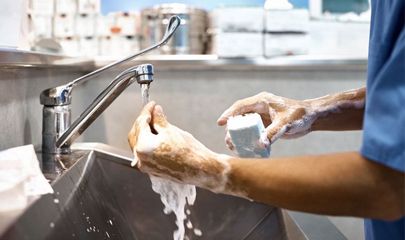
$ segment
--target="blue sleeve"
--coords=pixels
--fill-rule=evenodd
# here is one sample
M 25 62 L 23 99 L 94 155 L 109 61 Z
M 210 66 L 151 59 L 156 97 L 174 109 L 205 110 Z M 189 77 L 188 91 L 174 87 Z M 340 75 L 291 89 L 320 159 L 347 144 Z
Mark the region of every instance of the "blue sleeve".
M 361 154 L 368 159 L 380 163 L 397 170 L 405 172 L 405 27 L 403 23 L 393 43 L 370 40 L 369 75 L 367 86 L 366 107 L 365 111 L 363 143 L 361 149 Z

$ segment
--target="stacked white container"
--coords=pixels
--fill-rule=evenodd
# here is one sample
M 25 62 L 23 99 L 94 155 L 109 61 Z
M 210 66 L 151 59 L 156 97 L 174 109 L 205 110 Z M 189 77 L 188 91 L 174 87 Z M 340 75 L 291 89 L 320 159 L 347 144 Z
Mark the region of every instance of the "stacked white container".
M 54 5 L 54 0 L 29 0 L 29 10 L 28 14 L 29 20 L 29 41 L 32 45 L 35 41 L 46 38 L 53 38 L 53 20 L 55 4 Z
M 117 57 L 124 56 L 139 50 L 140 46 L 140 21 L 139 13 L 135 12 L 120 12 L 112 13 L 106 16 L 100 15 L 100 0 L 29 0 L 29 14 L 31 33 L 30 40 L 31 46 L 35 46 L 38 41 L 42 39 L 52 39 L 61 45 L 63 54 L 74 56 L 97 56 L 99 55 Z
M 264 13 L 264 9 L 260 7 L 228 7 L 226 8 L 220 8 L 213 10 L 210 14 L 210 27 L 209 31 L 211 39 L 210 44 L 210 52 L 217 55 L 222 58 L 250 58 L 263 56 L 263 36 L 264 24 L 263 19 Z
M 79 39 L 76 33 L 76 22 L 77 4 L 77 0 L 55 0 L 55 12 L 53 20 L 53 27 L 54 39 L 61 44 L 64 54 L 69 55 L 74 55 L 72 56 L 80 55 L 79 44 Z
M 116 12 L 108 15 L 102 18 L 101 21 L 104 26 L 101 30 L 100 35 L 100 48 L 99 53 L 103 56 L 116 57 L 129 55 L 129 54 L 140 50 L 140 46 L 139 27 L 140 29 L 139 13 L 135 12 Z
M 304 9 L 267 9 L 265 13 L 265 23 L 264 52 L 266 57 L 271 57 L 283 55 L 299 55 L 308 53 L 309 43 L 309 15 L 308 10 Z
M 97 21 L 100 14 L 100 0 L 77 0 L 77 11 L 75 25 L 76 37 L 77 35 L 80 55 L 85 56 L 95 56 L 99 54 L 99 40 L 97 30 Z
M 29 4 L 31 25 L 31 44 L 33 47 L 38 40 L 51 38 L 61 45 L 63 53 L 67 55 L 79 56 L 94 56 L 99 54 L 99 41 L 96 29 L 97 20 L 100 15 L 100 0 L 30 0 Z

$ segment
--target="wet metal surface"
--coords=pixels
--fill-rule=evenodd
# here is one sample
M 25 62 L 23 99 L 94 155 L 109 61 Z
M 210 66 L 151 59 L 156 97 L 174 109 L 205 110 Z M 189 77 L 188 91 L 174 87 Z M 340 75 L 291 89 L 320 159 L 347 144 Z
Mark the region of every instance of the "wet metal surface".
M 174 214 L 165 215 L 158 195 L 152 191 L 148 176 L 130 167 L 130 159 L 101 151 L 81 151 L 80 158 L 71 168 L 66 171 L 52 184 L 56 193 L 43 196 L 31 206 L 1 238 L 9 240 L 16 239 L 20 240 L 51 239 L 133 239 L 160 240 L 171 239 L 173 232 L 176 228 Z M 235 197 L 212 193 L 198 188 L 196 204 L 187 208 L 191 211 L 190 219 L 194 227 L 202 230 L 203 236 L 196 236 L 192 230 L 186 228 L 186 236 L 190 239 L 277 239 L 287 239 L 286 229 L 294 230 L 295 236 L 299 235 L 300 239 L 306 239 L 305 235 L 293 221 L 285 222 L 281 209 Z

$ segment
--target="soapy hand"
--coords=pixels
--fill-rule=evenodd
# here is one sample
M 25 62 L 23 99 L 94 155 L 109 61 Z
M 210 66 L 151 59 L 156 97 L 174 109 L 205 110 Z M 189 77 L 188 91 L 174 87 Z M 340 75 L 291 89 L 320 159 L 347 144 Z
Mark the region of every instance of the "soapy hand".
M 224 179 L 227 171 L 227 163 L 223 156 L 215 153 L 211 151 L 198 141 L 189 133 L 178 128 L 168 122 L 161 107 L 153 102 L 146 105 L 137 119 L 128 135 L 128 140 L 137 162 L 137 167 L 144 172 L 156 176 L 170 179 L 174 181 L 186 183 L 195 185 L 209 189 L 213 191 L 222 191 L 225 185 L 226 179 Z
M 251 113 L 259 113 L 266 128 L 267 136 L 271 144 L 279 138 L 294 138 L 302 136 L 310 132 L 312 123 L 316 120 L 316 112 L 309 101 L 302 101 L 281 97 L 267 92 L 263 92 L 253 96 L 237 101 L 221 115 L 217 122 L 221 126 L 226 124 L 229 117 Z M 233 149 L 233 145 L 231 141 L 228 132 L 225 139 L 228 148 Z

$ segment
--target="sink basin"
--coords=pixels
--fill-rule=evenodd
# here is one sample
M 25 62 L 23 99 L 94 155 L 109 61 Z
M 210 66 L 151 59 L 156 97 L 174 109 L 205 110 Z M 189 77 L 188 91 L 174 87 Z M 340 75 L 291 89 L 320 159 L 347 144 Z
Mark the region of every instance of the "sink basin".
M 131 156 L 126 153 L 102 144 L 78 144 L 74 147 L 77 161 L 66 171 L 53 181 L 54 194 L 44 195 L 32 204 L 3 235 L 1 239 L 33 240 L 38 239 L 118 239 L 161 240 L 172 239 L 173 231 L 177 228 L 175 224 L 175 218 L 173 214 L 167 215 L 163 214 L 163 205 L 160 201 L 159 195 L 152 191 L 150 181 L 148 176 L 130 167 Z M 320 217 L 309 219 L 297 213 L 292 213 L 270 206 L 227 195 L 217 194 L 201 189 L 197 189 L 197 198 L 195 204 L 187 208 L 191 211 L 190 219 L 194 227 L 202 230 L 202 236 L 195 235 L 193 231 L 186 228 L 186 236 L 190 239 L 245 239 L 326 239 L 317 237 L 313 226 L 324 226 L 321 232 L 326 232 L 329 239 L 345 239 L 335 227 L 327 222 L 326 217 Z

